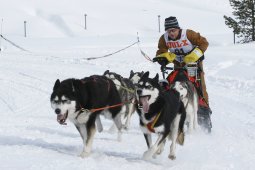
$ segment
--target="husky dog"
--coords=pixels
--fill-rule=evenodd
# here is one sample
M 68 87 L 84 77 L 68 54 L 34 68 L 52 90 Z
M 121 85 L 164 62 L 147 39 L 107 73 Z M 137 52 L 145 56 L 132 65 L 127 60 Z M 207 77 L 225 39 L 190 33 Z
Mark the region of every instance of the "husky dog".
M 207 103 L 204 101 L 202 92 L 201 87 L 201 82 L 199 74 L 196 75 L 199 77 L 189 77 L 187 70 L 187 68 L 180 68 L 178 67 L 170 73 L 167 78 L 171 88 L 172 87 L 174 86 L 175 82 L 181 82 L 177 84 L 179 85 L 186 82 L 192 82 L 185 85 L 186 86 L 188 90 L 187 91 L 188 96 L 185 98 L 185 94 L 183 94 L 183 100 L 187 100 L 185 102 L 189 104 L 186 106 L 187 112 L 190 116 L 191 117 L 187 119 L 187 123 L 191 122 L 191 126 L 189 126 L 189 127 L 192 132 L 192 129 L 196 128 L 197 124 L 204 130 L 209 133 L 211 132 L 212 125 L 210 116 L 212 112 Z M 182 93 L 186 93 L 186 89 L 180 86 L 179 90 L 180 91 L 181 89 L 184 90 Z M 198 108 L 196 108 L 197 106 L 197 101 L 198 103 Z M 192 120 L 194 116 L 194 121 L 192 121 Z M 193 97 L 194 95 L 194 100 L 192 99 Z M 197 98 L 196 96 L 198 96 L 198 100 Z M 192 126 L 193 123 L 193 128 Z
M 120 75 L 116 73 L 112 72 L 111 72 L 108 70 L 107 69 L 104 73 L 104 75 L 113 81 L 119 93 L 121 100 L 123 104 L 121 110 L 121 112 L 124 117 L 124 119 L 126 119 L 124 126 L 125 129 L 129 129 L 128 128 L 130 124 L 131 115 L 135 112 L 135 87 L 131 80 L 126 78 L 124 78 Z
M 174 160 L 176 157 L 175 153 L 176 143 L 183 144 L 184 139 L 183 128 L 186 114 L 185 109 L 183 103 L 180 99 L 179 93 L 173 89 L 165 90 L 164 91 L 160 85 L 159 86 L 158 73 L 153 79 L 149 78 L 149 72 L 146 72 L 141 78 L 138 83 L 137 95 L 137 99 L 139 102 L 137 110 L 140 120 L 140 127 L 144 134 L 145 139 L 148 147 L 148 150 L 144 153 L 143 158 L 147 160 L 156 154 L 160 153 L 167 137 L 173 141 L 170 147 L 170 151 L 169 158 Z M 155 144 L 153 146 L 151 136 L 152 133 L 157 133 L 159 136 Z M 181 141 L 177 139 L 183 140 Z
M 198 95 L 195 87 L 190 81 L 186 81 L 180 82 L 181 81 L 176 81 L 173 86 L 172 88 L 179 92 L 180 94 L 181 99 L 184 104 L 186 111 L 186 119 L 185 121 L 188 125 L 188 132 L 190 133 L 197 128 L 198 124 L 197 112 L 198 110 Z
M 50 100 L 51 101 L 51 105 L 57 115 L 57 121 L 61 124 L 65 124 L 67 118 L 73 123 L 79 132 L 83 141 L 84 146 L 83 150 L 80 155 L 81 157 L 85 157 L 90 154 L 93 140 L 96 129 L 95 125 L 96 117 L 101 113 L 109 115 L 113 120 L 118 129 L 120 135 L 122 126 L 121 121 L 120 113 L 121 107 L 120 108 L 121 100 L 115 85 L 112 80 L 109 79 L 104 76 L 95 75 L 81 79 L 67 79 L 61 82 L 59 80 L 56 80 Z M 115 107 L 108 107 L 113 106 Z
M 133 72 L 133 70 L 131 70 L 130 73 L 129 79 L 135 84 L 139 83 L 138 82 L 141 78 L 144 73 L 143 71 L 141 72 Z

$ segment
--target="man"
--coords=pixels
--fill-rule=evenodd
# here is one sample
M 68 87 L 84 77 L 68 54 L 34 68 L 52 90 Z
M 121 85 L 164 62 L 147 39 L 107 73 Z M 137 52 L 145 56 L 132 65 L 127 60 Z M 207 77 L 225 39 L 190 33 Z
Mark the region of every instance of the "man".
M 200 70 L 199 74 L 200 74 L 202 94 L 201 93 L 204 102 L 203 106 L 207 107 L 205 108 L 207 112 L 211 113 L 209 106 L 209 99 L 206 87 L 204 76 L 203 64 L 202 60 L 204 59 L 204 53 L 209 45 L 206 39 L 198 33 L 192 30 L 187 29 L 181 29 L 176 18 L 172 16 L 165 19 L 165 32 L 160 38 L 158 44 L 158 49 L 156 53 L 156 57 L 152 60 L 159 62 L 161 65 L 163 60 L 168 62 L 164 64 L 174 63 L 174 67 L 182 67 L 187 64 L 197 62 Z

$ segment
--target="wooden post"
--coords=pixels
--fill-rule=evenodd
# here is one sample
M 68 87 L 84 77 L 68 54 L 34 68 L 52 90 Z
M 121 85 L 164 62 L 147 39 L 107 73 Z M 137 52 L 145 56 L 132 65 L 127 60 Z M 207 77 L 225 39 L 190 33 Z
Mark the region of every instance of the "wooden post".
M 85 31 L 87 29 L 87 25 L 86 20 L 87 14 L 84 15 L 85 19 Z
M 24 21 L 24 37 L 26 37 L 26 23 L 28 22 Z
M 160 34 L 160 15 L 158 15 L 158 20 L 159 32 Z

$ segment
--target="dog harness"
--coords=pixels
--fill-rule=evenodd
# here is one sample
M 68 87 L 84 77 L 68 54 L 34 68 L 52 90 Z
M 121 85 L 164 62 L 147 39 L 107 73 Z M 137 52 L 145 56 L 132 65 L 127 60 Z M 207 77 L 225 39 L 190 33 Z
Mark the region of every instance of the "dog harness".
M 154 127 L 156 123 L 157 122 L 159 117 L 161 113 L 160 111 L 154 118 L 153 121 L 150 122 L 146 125 L 145 125 L 150 132 L 155 133 Z

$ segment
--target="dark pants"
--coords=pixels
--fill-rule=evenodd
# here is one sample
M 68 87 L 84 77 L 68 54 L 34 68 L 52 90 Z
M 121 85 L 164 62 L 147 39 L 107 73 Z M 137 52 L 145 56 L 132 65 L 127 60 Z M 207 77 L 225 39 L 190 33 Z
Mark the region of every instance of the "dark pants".
M 203 68 L 203 63 L 201 62 L 200 61 L 199 66 L 201 69 L 200 76 L 201 80 L 202 90 L 203 96 L 207 104 L 209 105 L 209 97 L 207 92 L 205 80 L 204 76 L 205 74 Z

